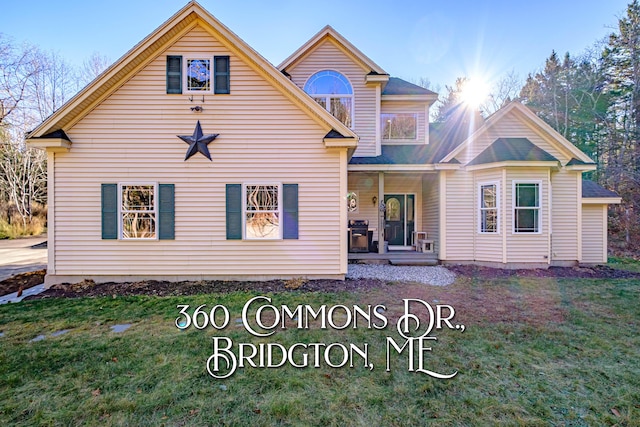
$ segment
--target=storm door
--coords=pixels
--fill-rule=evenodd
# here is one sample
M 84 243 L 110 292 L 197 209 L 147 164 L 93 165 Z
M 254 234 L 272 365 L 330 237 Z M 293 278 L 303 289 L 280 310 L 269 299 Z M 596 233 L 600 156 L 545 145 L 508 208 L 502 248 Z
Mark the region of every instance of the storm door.
M 386 209 L 385 216 L 385 238 L 390 246 L 410 246 L 412 234 L 415 228 L 415 194 L 387 194 L 384 199 Z

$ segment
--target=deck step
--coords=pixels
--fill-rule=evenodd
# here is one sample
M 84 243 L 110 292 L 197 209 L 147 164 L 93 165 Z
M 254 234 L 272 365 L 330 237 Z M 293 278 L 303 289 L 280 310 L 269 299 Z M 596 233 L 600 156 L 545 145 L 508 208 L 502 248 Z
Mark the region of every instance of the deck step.
M 397 251 L 382 254 L 372 253 L 349 253 L 349 262 L 363 264 L 389 264 L 401 266 L 431 266 L 438 265 L 437 255 L 432 253 L 422 253 L 410 251 L 403 252 Z
M 434 259 L 389 259 L 390 264 L 400 266 L 433 266 L 438 265 L 438 261 L 434 257 Z

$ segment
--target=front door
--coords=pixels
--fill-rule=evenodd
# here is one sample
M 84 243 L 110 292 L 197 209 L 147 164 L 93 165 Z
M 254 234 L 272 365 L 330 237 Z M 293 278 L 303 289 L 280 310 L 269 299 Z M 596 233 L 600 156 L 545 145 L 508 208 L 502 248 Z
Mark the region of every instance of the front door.
M 387 194 L 384 198 L 386 208 L 385 219 L 385 240 L 387 240 L 389 245 L 398 246 L 411 246 L 411 236 L 414 229 L 415 207 L 415 195 L 411 194 Z

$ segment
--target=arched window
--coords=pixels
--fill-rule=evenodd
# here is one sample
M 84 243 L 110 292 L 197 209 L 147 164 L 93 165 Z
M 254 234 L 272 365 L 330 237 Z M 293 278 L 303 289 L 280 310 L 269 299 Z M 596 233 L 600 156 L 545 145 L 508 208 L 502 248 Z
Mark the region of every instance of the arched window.
M 304 91 L 348 127 L 352 127 L 353 113 L 353 91 L 351 85 L 345 76 L 335 71 L 329 70 L 323 70 L 312 75 L 304 86 Z

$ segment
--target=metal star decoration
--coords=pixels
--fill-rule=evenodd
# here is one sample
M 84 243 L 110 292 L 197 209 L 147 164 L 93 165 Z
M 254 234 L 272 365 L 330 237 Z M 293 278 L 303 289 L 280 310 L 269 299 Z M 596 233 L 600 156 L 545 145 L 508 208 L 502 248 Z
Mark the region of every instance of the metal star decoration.
M 216 138 L 220 134 L 215 134 L 203 135 L 202 128 L 198 119 L 193 135 L 176 135 L 190 145 L 188 149 L 185 157 L 185 161 L 189 159 L 192 156 L 199 152 L 209 159 L 211 161 L 212 159 L 209 152 L 208 148 L 208 144 Z

